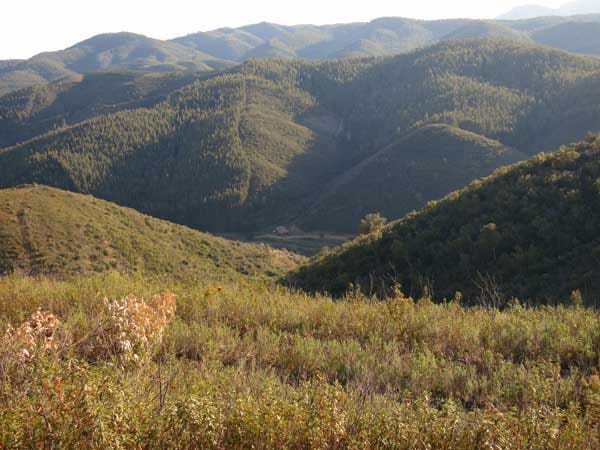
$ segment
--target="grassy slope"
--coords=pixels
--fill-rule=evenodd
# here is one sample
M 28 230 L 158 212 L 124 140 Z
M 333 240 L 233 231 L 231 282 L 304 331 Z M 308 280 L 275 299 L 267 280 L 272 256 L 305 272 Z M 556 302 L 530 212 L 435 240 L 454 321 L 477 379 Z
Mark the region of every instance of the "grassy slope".
M 477 301 L 484 280 L 492 280 L 504 298 L 516 297 L 537 300 L 564 298 L 573 290 L 581 289 L 587 301 L 594 302 L 600 293 L 600 282 L 596 269 L 600 256 L 600 242 L 596 231 L 600 223 L 600 192 L 598 180 L 600 173 L 600 141 L 595 137 L 586 142 L 568 147 L 553 155 L 540 155 L 527 162 L 501 170 L 491 176 L 426 207 L 387 227 L 382 233 L 361 238 L 311 263 L 294 274 L 292 278 L 298 285 L 311 290 L 325 290 L 340 294 L 352 283 L 385 295 L 390 285 L 400 283 L 407 292 L 418 293 L 426 289 L 438 299 L 451 298 L 456 291 L 462 291 L 470 302 Z
M 110 270 L 186 278 L 219 277 L 226 279 L 242 274 L 255 275 L 271 275 L 284 272 L 295 264 L 296 257 L 264 246 L 243 244 L 218 238 L 180 226 L 158 220 L 98 199 L 42 186 L 33 186 L 0 191 L 0 265 L 5 270 L 16 270 L 34 274 L 45 273 L 56 275 L 83 274 Z

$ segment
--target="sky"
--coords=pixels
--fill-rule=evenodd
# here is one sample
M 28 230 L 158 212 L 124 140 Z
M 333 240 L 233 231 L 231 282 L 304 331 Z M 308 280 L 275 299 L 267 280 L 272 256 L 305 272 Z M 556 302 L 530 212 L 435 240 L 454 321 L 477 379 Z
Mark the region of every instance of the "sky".
M 553 7 L 561 6 L 566 0 L 369 0 L 219 0 L 213 1 L 183 0 L 2 0 L 2 25 L 0 29 L 0 59 L 25 59 L 43 51 L 60 50 L 97 34 L 109 32 L 129 31 L 160 39 L 168 39 L 199 31 L 206 31 L 222 27 L 235 27 L 265 21 L 288 25 L 301 24 L 324 24 L 366 21 L 385 16 L 397 16 L 424 19 L 457 18 L 493 18 L 517 6 L 530 3 Z

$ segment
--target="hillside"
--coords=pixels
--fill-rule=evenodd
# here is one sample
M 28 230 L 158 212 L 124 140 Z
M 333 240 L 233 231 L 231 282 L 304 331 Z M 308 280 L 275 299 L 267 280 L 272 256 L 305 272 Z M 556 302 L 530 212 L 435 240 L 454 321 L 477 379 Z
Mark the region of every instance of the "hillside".
M 560 46 L 564 49 L 570 52 L 593 55 L 600 55 L 600 23 L 596 22 L 586 22 L 582 23 L 565 23 L 538 31 L 533 34 L 533 39 L 537 42 L 552 47 Z
M 111 79 L 110 95 L 106 102 L 93 95 L 77 94 L 77 89 L 97 89 L 85 80 L 61 92 L 64 99 L 76 103 L 75 114 L 63 114 L 58 97 L 44 90 L 21 91 L 2 100 L 5 130 L 25 130 L 11 141 L 27 140 L 32 129 L 42 133 L 20 144 L 0 150 L 0 186 L 9 187 L 34 182 L 90 194 L 168 220 L 211 231 L 252 232 L 294 223 L 320 230 L 324 227 L 314 210 L 337 185 L 350 192 L 358 192 L 365 180 L 356 174 L 364 167 L 373 174 L 372 157 L 393 154 L 393 167 L 403 170 L 428 158 L 425 152 L 417 158 L 415 148 L 430 149 L 437 159 L 436 167 L 410 176 L 411 192 L 397 187 L 398 181 L 392 174 L 369 181 L 372 190 L 361 194 L 359 203 L 341 192 L 330 197 L 345 202 L 335 206 L 345 212 L 326 222 L 331 231 L 354 231 L 357 216 L 381 207 L 391 220 L 507 163 L 582 138 L 587 131 L 599 128 L 600 108 L 596 94 L 600 80 L 600 61 L 537 46 L 506 41 L 471 40 L 447 42 L 394 58 L 309 62 L 281 60 L 254 60 L 226 72 L 189 79 L 167 76 L 148 82 L 148 76 L 121 81 L 98 74 L 98 86 Z M 511 147 L 506 157 L 473 159 L 468 146 L 457 152 L 456 145 L 466 136 L 468 142 L 480 142 L 482 148 Z M 417 133 L 421 141 L 396 145 L 417 129 L 442 124 L 453 130 L 445 139 L 434 133 Z M 133 95 L 139 85 L 147 86 L 141 96 Z M 447 158 L 447 170 L 438 164 Z M 374 195 L 386 191 L 395 195 Z
M 371 156 L 334 181 L 333 185 L 327 188 L 300 222 L 311 228 L 340 228 L 339 217 L 345 217 L 348 231 L 354 232 L 361 218 L 370 213 L 380 213 L 386 217 L 398 218 L 432 200 L 436 200 L 446 195 L 448 191 L 462 188 L 473 180 L 489 174 L 496 168 L 526 159 L 525 155 L 490 139 L 446 125 L 431 125 L 419 129 Z
M 456 291 L 462 291 L 467 302 L 500 301 L 514 297 L 535 301 L 551 301 L 567 297 L 573 290 L 580 289 L 586 301 L 596 301 L 600 292 L 600 281 L 596 269 L 600 256 L 600 240 L 596 231 L 600 225 L 600 136 L 592 136 L 586 142 L 565 147 L 556 154 L 541 154 L 526 162 L 500 170 L 490 177 L 479 181 L 390 225 L 383 232 L 358 239 L 298 270 L 290 277 L 296 285 L 305 289 L 343 293 L 353 282 L 368 291 L 386 295 L 396 282 L 405 292 L 420 296 L 425 290 L 436 299 L 453 298 Z
M 77 75 L 65 67 L 50 61 L 30 61 L 21 60 L 19 61 L 0 61 L 0 96 L 1 96 L 19 89 L 38 85 L 42 85 L 50 81 L 61 79 L 67 77 Z
M 79 74 L 87 74 L 100 71 L 132 70 L 156 72 L 175 71 L 209 71 L 233 65 L 233 63 L 219 59 L 175 42 L 163 41 L 131 33 L 113 33 L 95 36 L 62 51 L 41 53 L 28 60 L 0 64 L 0 96 L 20 88 L 35 86 Z
M 173 91 L 202 78 L 202 74 L 184 72 L 146 73 L 134 71 L 96 73 L 85 75 L 75 75 L 56 81 L 15 91 L 0 98 L 0 148 L 10 146 L 48 132 L 95 117 L 129 109 L 154 106 L 164 100 Z
M 502 39 L 520 41 L 530 41 L 528 34 L 515 30 L 504 24 L 498 23 L 479 21 L 472 21 L 445 36 L 443 40 L 453 40 L 478 38 L 497 39 Z M 554 47 L 562 47 L 559 45 L 554 45 Z
M 69 70 L 79 73 L 87 73 L 111 69 L 145 69 L 152 68 L 156 70 L 192 69 L 197 70 L 211 70 L 210 61 L 218 62 L 215 58 L 187 47 L 179 45 L 173 42 L 163 41 L 131 33 L 100 34 L 62 51 L 38 54 L 32 61 L 52 61 L 64 66 Z
M 471 20 L 459 19 L 426 21 L 395 17 L 378 18 L 370 22 L 317 26 L 311 25 L 285 26 L 266 22 L 235 28 L 226 28 L 190 34 L 166 42 L 127 32 L 97 35 L 62 51 L 42 53 L 24 61 L 0 61 L 0 96 L 20 88 L 42 84 L 78 74 L 87 74 L 98 71 L 133 70 L 160 72 L 177 70 L 208 71 L 223 69 L 256 57 L 304 58 L 314 60 L 365 57 L 382 57 L 408 52 L 448 40 L 464 38 L 488 38 L 535 42 L 574 52 L 598 55 L 597 46 L 586 45 L 581 36 L 572 31 L 586 23 L 600 23 L 600 14 L 587 14 L 564 17 L 555 16 L 522 20 Z M 586 11 L 575 4 L 570 11 Z M 519 14 L 503 18 L 520 18 Z M 564 24 L 564 28 L 551 28 Z M 584 14 L 578 12 L 568 14 Z
M 499 17 L 499 19 L 506 20 L 519 20 L 528 19 L 545 16 L 568 16 L 579 15 L 600 14 L 600 4 L 595 0 L 575 0 L 566 3 L 557 8 L 551 8 L 534 4 L 517 7 Z
M 559 23 L 575 26 L 582 21 L 599 22 L 600 17 L 558 17 L 541 21 L 536 17 L 552 15 L 550 9 L 526 8 L 522 11 L 504 16 L 499 20 L 471 20 L 457 19 L 425 21 L 394 17 L 376 19 L 367 23 L 340 24 L 323 26 L 285 26 L 269 23 L 262 23 L 234 29 L 229 28 L 197 33 L 174 39 L 175 42 L 209 54 L 217 58 L 233 60 L 240 62 L 256 56 L 274 56 L 294 58 L 324 59 L 375 56 L 383 56 L 406 52 L 451 39 L 472 38 L 489 38 L 540 42 L 532 31 L 541 31 Z M 554 40 L 551 45 L 557 48 L 578 52 L 577 37 L 566 33 L 563 38 Z
M 0 191 L 0 269 L 2 273 L 16 271 L 34 275 L 81 275 L 112 270 L 153 276 L 192 279 L 232 279 L 242 274 L 259 276 L 281 274 L 293 267 L 300 258 L 286 252 L 277 251 L 264 246 L 244 244 L 210 236 L 184 227 L 161 221 L 98 199 L 42 186 L 30 186 Z

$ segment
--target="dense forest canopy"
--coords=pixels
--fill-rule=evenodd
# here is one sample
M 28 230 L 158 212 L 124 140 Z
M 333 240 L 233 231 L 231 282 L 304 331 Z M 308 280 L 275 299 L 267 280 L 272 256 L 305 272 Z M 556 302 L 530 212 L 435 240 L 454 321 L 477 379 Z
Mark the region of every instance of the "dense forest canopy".
M 393 58 L 313 62 L 278 59 L 251 60 L 236 68 L 210 75 L 117 73 L 89 75 L 16 92 L 0 99 L 0 129 L 5 148 L 0 151 L 0 187 L 36 182 L 94 195 L 163 218 L 205 230 L 249 232 L 292 223 L 308 229 L 354 232 L 361 216 L 376 211 L 393 220 L 501 167 L 541 151 L 581 139 L 587 131 L 597 129 L 600 121 L 599 83 L 600 61 L 528 44 L 489 40 L 465 40 L 444 43 Z
M 596 302 L 600 291 L 600 281 L 597 270 L 600 254 L 600 242 L 597 231 L 600 224 L 600 135 L 591 135 L 581 144 L 565 146 L 555 154 L 540 154 L 526 162 L 500 169 L 493 175 L 435 202 L 376 233 L 361 238 L 317 259 L 292 275 L 292 281 L 303 288 L 340 294 L 353 284 L 365 290 L 385 296 L 398 286 L 414 295 L 430 295 L 438 300 L 453 298 L 458 290 L 464 294 L 465 301 L 475 302 L 495 300 L 505 302 L 514 297 L 534 301 L 550 301 L 567 298 L 571 292 L 579 290 L 587 301 Z

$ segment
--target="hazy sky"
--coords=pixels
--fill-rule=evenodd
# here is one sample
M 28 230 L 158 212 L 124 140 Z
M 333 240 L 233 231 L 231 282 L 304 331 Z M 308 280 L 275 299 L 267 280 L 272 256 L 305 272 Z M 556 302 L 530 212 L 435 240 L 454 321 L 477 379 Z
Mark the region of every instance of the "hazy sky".
M 567 0 L 368 0 L 214 0 L 208 1 L 186 0 L 2 0 L 2 25 L 0 29 L 0 59 L 19 58 L 28 58 L 41 51 L 62 49 L 94 35 L 106 32 L 129 31 L 164 39 L 226 26 L 234 27 L 256 22 L 267 21 L 290 25 L 303 23 L 320 24 L 370 20 L 382 16 L 398 16 L 427 19 L 464 17 L 475 18 L 493 18 L 517 5 L 533 3 L 554 7 L 559 6 Z

